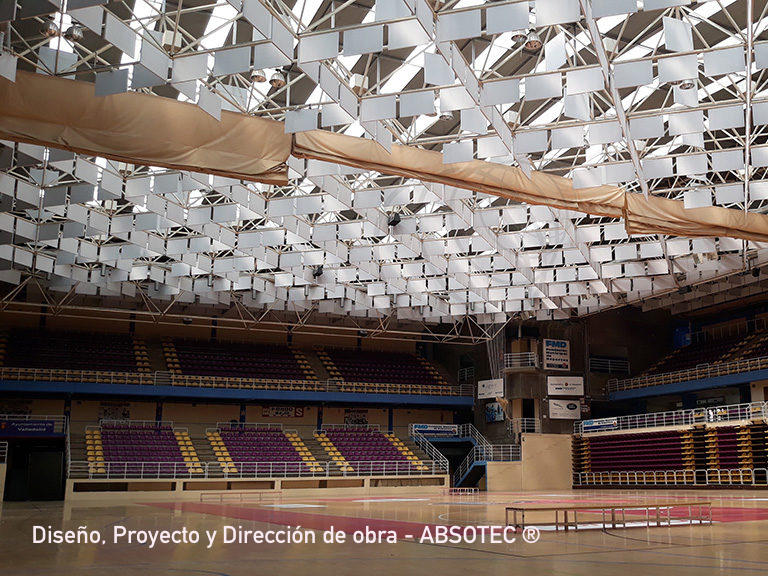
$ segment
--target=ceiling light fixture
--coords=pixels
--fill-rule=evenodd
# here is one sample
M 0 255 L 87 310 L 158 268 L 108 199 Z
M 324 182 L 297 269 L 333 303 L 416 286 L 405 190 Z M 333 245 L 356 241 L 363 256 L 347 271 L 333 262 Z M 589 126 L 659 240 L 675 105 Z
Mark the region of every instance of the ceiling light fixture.
M 528 35 L 526 30 L 518 30 L 513 32 L 511 38 L 515 45 L 522 45 L 527 41 Z
M 64 38 L 71 42 L 80 42 L 83 38 L 84 33 L 82 27 L 76 24 L 72 24 L 64 33 Z
M 47 38 L 51 38 L 59 35 L 59 28 L 56 23 L 52 20 L 46 20 L 42 27 L 40 31 L 43 36 Z
M 359 96 L 363 95 L 367 91 L 369 86 L 368 77 L 361 74 L 353 74 L 350 79 L 350 84 L 353 91 Z
M 257 83 L 261 83 L 266 82 L 267 78 L 263 70 L 261 69 L 252 69 L 250 77 L 252 82 Z
M 274 88 L 278 89 L 284 87 L 286 84 L 286 79 L 284 75 L 280 72 L 275 72 L 271 77 L 269 81 L 270 85 Z
M 449 121 L 454 119 L 454 115 L 453 111 L 443 110 L 439 96 L 436 100 L 435 105 L 436 113 L 440 120 L 445 121 Z
M 540 37 L 535 30 L 531 30 L 528 34 L 525 44 L 525 48 L 530 51 L 539 51 L 542 47 L 542 42 Z

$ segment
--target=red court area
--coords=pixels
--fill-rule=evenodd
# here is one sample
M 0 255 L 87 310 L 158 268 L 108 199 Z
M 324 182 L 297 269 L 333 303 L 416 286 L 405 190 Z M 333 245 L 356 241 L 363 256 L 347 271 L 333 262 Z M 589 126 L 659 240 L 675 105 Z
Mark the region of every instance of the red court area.
M 327 530 L 331 528 L 350 534 L 360 530 L 393 531 L 401 539 L 421 536 L 425 528 L 452 524 L 453 519 L 441 514 L 447 507 L 457 504 L 440 499 L 428 502 L 423 499 L 416 499 L 412 502 L 398 502 L 396 507 L 389 498 L 364 500 L 371 506 L 362 508 L 353 505 L 361 503 L 359 499 L 341 499 L 313 500 L 302 503 L 294 502 L 285 506 L 306 507 L 312 511 L 289 510 L 255 504 L 251 505 L 186 502 L 171 502 L 147 503 L 147 505 L 186 513 L 197 513 L 254 522 L 316 530 Z M 474 515 L 479 524 L 503 524 L 504 506 L 529 504 L 550 505 L 562 505 L 595 503 L 597 513 L 600 505 L 636 505 L 641 508 L 643 503 L 633 498 L 595 498 L 533 499 L 529 496 L 508 501 L 466 502 L 464 507 L 478 512 Z M 726 523 L 768 520 L 768 507 L 734 506 L 712 506 L 712 522 Z M 669 514 L 674 518 L 687 516 L 688 510 L 684 503 L 693 499 L 680 498 L 680 507 L 673 507 Z M 397 510 L 404 505 L 410 505 L 409 517 L 419 516 L 421 521 L 399 519 L 400 514 Z M 626 514 L 630 516 L 644 516 L 646 512 L 639 510 L 627 510 Z M 347 507 L 343 503 L 349 503 L 349 515 L 344 514 Z M 328 508 L 332 508 L 337 513 L 327 514 Z M 466 523 L 467 517 L 462 517 L 461 524 Z M 645 498 L 645 503 L 652 503 L 651 499 Z M 322 501 L 329 504 L 327 509 Z

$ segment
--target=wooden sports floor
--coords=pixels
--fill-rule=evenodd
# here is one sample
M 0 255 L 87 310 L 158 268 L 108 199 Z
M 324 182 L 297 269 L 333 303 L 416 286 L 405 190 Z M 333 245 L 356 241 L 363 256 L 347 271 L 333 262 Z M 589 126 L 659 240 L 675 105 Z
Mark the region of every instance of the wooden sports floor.
M 295 498 L 233 503 L 165 502 L 122 504 L 4 503 L 0 509 L 0 574 L 53 576 L 90 575 L 97 576 L 262 575 L 403 576 L 420 573 L 429 576 L 464 576 L 480 574 L 617 576 L 743 574 L 768 574 L 768 491 L 569 491 L 553 493 L 483 493 L 477 496 L 403 495 L 395 497 Z M 513 544 L 438 544 L 403 538 L 407 535 L 422 535 L 425 526 L 504 525 L 504 506 L 529 503 L 639 503 L 658 500 L 712 500 L 712 525 L 614 529 L 593 528 L 565 533 L 542 529 L 538 542 L 529 545 L 520 538 Z M 251 530 L 284 530 L 287 526 L 315 530 L 318 537 L 331 527 L 353 534 L 355 530 L 395 531 L 400 538 L 396 544 L 253 544 L 216 544 L 208 550 L 207 543 L 150 546 L 125 542 L 98 544 L 32 544 L 34 525 L 50 526 L 55 530 L 75 530 L 80 526 L 99 531 L 110 541 L 116 525 L 131 530 L 222 530 L 225 525 Z

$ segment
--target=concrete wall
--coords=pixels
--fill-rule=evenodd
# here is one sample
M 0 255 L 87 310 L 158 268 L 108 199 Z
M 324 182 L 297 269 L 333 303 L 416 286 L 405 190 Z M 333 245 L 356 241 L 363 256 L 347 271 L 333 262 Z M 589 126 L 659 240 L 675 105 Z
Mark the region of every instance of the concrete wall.
M 487 467 L 487 488 L 489 492 L 522 491 L 570 490 L 572 486 L 571 436 L 552 434 L 522 434 L 522 460 L 518 462 L 488 462 Z
M 768 400 L 768 380 L 754 381 L 750 385 L 751 398 L 751 402 L 762 402 Z
M 183 500 L 217 502 L 234 502 L 239 500 L 234 494 L 221 496 L 225 492 L 240 493 L 244 502 L 253 502 L 283 497 L 338 497 L 436 495 L 444 493 L 450 485 L 450 477 L 446 475 L 429 476 L 361 477 L 336 478 L 274 479 L 250 480 L 246 479 L 160 480 L 103 480 L 67 479 L 65 502 L 121 502 Z

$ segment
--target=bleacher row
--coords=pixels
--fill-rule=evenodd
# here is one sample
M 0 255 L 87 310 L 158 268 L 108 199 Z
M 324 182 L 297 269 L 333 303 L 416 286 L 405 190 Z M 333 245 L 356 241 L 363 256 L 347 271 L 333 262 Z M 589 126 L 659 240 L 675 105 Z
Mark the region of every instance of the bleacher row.
M 324 451 L 325 459 L 319 460 L 296 431 L 283 430 L 281 426 L 256 424 L 237 424 L 206 430 L 206 439 L 214 456 L 217 468 L 214 472 L 222 475 L 279 476 L 305 475 L 324 472 L 326 462 L 331 464 L 329 473 L 365 472 L 372 474 L 385 474 L 389 471 L 421 473 L 430 470 L 429 466 L 393 433 L 384 433 L 375 428 L 333 426 L 314 432 L 314 440 Z M 194 476 L 210 472 L 210 463 L 203 463 L 186 428 L 175 428 L 169 423 L 122 421 L 103 421 L 100 425 L 85 429 L 85 444 L 88 475 L 92 477 L 129 475 L 153 477 Z
M 728 362 L 734 360 L 746 360 L 768 356 L 768 332 L 755 332 L 748 334 L 733 335 L 722 338 L 715 338 L 705 337 L 699 341 L 674 350 L 638 376 L 651 376 L 691 369 L 703 365 L 713 365 Z
M 421 387 L 423 392 L 431 390 L 437 393 L 448 388 L 448 382 L 430 362 L 418 356 L 402 353 L 318 349 L 307 351 L 287 346 L 250 343 L 209 342 L 178 339 L 165 339 L 159 344 L 163 365 L 157 357 L 154 367 L 150 363 L 147 343 L 144 339 L 124 334 L 57 333 L 26 330 L 14 330 L 7 333 L 0 333 L 0 367 L 17 369 L 18 379 L 33 380 L 44 377 L 65 379 L 68 372 L 76 371 L 83 382 L 102 382 L 104 372 L 133 373 L 137 377 L 124 379 L 126 383 L 146 383 L 150 372 L 168 372 L 167 382 L 200 386 L 213 385 L 217 379 L 243 379 L 266 384 L 298 383 L 312 389 L 318 385 L 319 378 L 307 355 L 315 354 L 330 380 L 338 383 L 346 392 L 349 384 L 398 385 Z
M 601 433 L 593 435 L 576 435 L 573 439 L 573 469 L 576 485 L 648 484 L 768 484 L 768 424 L 760 420 L 737 425 L 699 425 L 673 430 L 627 433 Z

